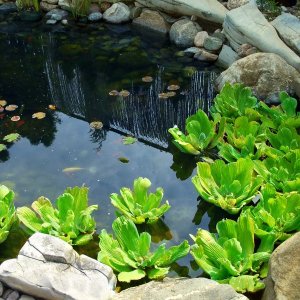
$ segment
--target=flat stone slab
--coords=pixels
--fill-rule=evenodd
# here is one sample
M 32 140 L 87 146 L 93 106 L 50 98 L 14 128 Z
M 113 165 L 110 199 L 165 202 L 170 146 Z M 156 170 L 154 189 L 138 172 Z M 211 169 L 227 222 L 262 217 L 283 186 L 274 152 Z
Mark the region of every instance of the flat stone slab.
M 283 13 L 270 23 L 275 27 L 275 28 L 278 32 L 280 36 L 286 43 L 288 45 L 295 51 L 299 54 L 300 54 L 300 19 L 293 15 L 288 13 Z
M 204 278 L 195 278 L 191 279 L 187 278 L 166 278 L 162 281 L 152 281 L 146 284 L 139 286 L 127 289 L 114 296 L 112 300 L 126 300 L 130 299 L 135 300 L 204 300 L 248 300 L 246 296 L 239 294 L 229 285 L 225 284 L 220 284 L 215 281 Z
M 0 265 L 0 280 L 8 286 L 25 294 L 31 295 L 35 297 L 44 298 L 51 300 L 80 300 L 84 299 L 95 300 L 107 300 L 112 296 L 116 283 L 116 278 L 111 268 L 99 262 L 84 255 L 80 255 L 67 243 L 56 237 L 39 233 L 35 233 L 26 243 L 19 252 L 17 259 L 7 260 Z

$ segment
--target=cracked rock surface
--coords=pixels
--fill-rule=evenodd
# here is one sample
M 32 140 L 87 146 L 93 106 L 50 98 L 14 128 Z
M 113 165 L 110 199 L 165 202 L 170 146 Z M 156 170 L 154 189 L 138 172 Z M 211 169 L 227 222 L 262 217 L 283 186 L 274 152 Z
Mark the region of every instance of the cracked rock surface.
M 112 296 L 116 283 L 116 279 L 111 268 L 95 260 L 84 255 L 80 255 L 73 250 L 72 246 L 58 238 L 44 234 L 39 233 L 35 233 L 26 243 L 19 252 L 17 259 L 8 260 L 0 265 L 0 280 L 5 284 L 11 288 L 38 298 L 53 299 L 76 300 L 74 299 L 104 300 L 108 299 Z

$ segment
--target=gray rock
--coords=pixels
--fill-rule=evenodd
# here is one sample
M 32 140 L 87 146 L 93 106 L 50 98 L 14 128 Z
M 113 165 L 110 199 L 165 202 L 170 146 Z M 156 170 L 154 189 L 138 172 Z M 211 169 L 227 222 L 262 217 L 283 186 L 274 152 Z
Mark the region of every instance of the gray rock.
M 199 31 L 202 31 L 200 25 L 187 19 L 183 19 L 176 22 L 171 26 L 170 33 L 170 40 L 180 47 L 191 47 L 194 45 L 194 41 L 195 37 Z
M 271 258 L 269 262 L 269 273 L 266 282 L 266 287 L 263 296 L 263 300 L 300 300 L 300 288 L 299 290 L 300 274 L 299 270 L 300 262 L 300 232 L 298 232 L 278 247 L 272 254 Z
M 42 11 L 48 12 L 58 8 L 58 5 L 56 4 L 52 4 L 45 2 L 40 2 L 40 7 Z
M 223 44 L 225 42 L 226 38 L 225 34 L 219 29 L 218 29 L 210 36 L 218 38 L 221 40 L 222 40 Z
M 36 299 L 31 296 L 27 295 L 22 295 L 19 299 L 20 300 L 34 300 Z
M 57 5 L 58 4 L 58 0 L 46 0 L 43 2 L 48 2 L 46 3 Z
M 212 280 L 204 278 L 195 278 L 191 279 L 183 278 L 166 278 L 161 282 L 155 280 L 137 287 L 129 288 L 114 296 L 112 300 L 126 300 L 130 299 L 139 300 L 169 300 L 173 299 L 180 300 L 246 300 L 249 298 L 237 293 L 230 285 L 220 284 Z
M 252 46 L 253 45 L 247 44 L 243 44 L 238 48 L 237 52 L 240 57 L 245 57 L 247 56 L 258 52 L 257 48 Z
M 283 13 L 270 23 L 275 27 L 275 28 L 278 32 L 280 36 L 286 43 L 288 45 L 295 51 L 299 54 L 300 54 L 300 19 L 293 15 L 288 13 Z
M 102 14 L 99 12 L 94 12 L 88 15 L 88 20 L 91 22 L 97 22 L 101 20 L 102 18 Z
M 134 25 L 149 29 L 160 33 L 166 34 L 168 33 L 170 29 L 170 25 L 166 22 L 164 18 L 159 12 L 147 9 L 144 9 L 138 18 L 134 19 L 133 22 Z
M 300 57 L 287 46 L 279 37 L 274 27 L 270 24 L 259 10 L 256 5 L 250 3 L 232 10 L 227 13 L 223 24 L 224 32 L 231 46 L 234 50 L 238 49 L 240 45 L 247 43 L 252 45 L 263 52 L 273 53 L 277 54 L 287 61 L 290 65 L 294 67 L 300 72 Z
M 0 298 L 2 296 L 4 289 L 3 285 L 0 281 Z
M 141 14 L 143 10 L 141 7 L 133 6 L 135 7 L 130 7 L 130 17 L 131 19 L 135 19 L 139 17 Z
M 120 2 L 121 3 L 116 3 L 114 4 L 104 12 L 103 17 L 104 20 L 110 23 L 114 23 L 117 24 L 127 22 L 130 20 L 130 11 L 129 7 L 125 4 Z
M 226 69 L 232 65 L 236 60 L 240 59 L 239 55 L 230 47 L 226 45 L 223 45 L 222 48 L 221 52 L 219 54 L 216 64 L 218 66 Z
M 226 70 L 220 74 L 216 81 L 216 87 L 219 92 L 226 82 L 235 83 L 242 83 L 246 86 L 249 86 L 260 100 L 273 101 L 278 99 L 279 92 L 285 90 L 291 95 L 296 94 L 300 97 L 300 73 L 294 68 L 288 64 L 278 55 L 270 53 L 256 53 L 236 61 Z
M 208 36 L 204 41 L 204 48 L 207 50 L 212 51 L 216 51 L 220 50 L 223 44 L 222 40 L 218 38 L 210 36 Z
M 204 50 L 199 51 L 201 52 L 195 54 L 194 58 L 202 62 L 212 62 L 217 60 L 218 59 L 218 55 L 214 54 Z
M 46 22 L 47 25 L 55 25 L 58 21 L 54 19 L 48 19 Z
M 10 290 L 12 289 L 8 289 L 4 292 L 3 297 L 6 300 L 18 300 L 20 295 L 19 296 L 19 292 L 18 291 Z
M 191 56 L 193 56 L 201 51 L 201 49 L 197 47 L 191 47 L 184 50 L 185 55 L 193 57 Z
M 20 291 L 25 294 L 29 294 L 35 297 L 44 298 L 51 300 L 74 300 L 78 299 L 101 300 L 107 300 L 113 293 L 113 289 L 115 288 L 116 280 L 111 268 L 103 264 L 84 255 L 79 255 L 73 250 L 72 246 L 58 238 L 40 233 L 36 233 L 29 239 L 20 251 L 17 259 L 7 260 L 0 265 L 0 280 L 4 283 L 12 288 Z
M 17 11 L 17 7 L 15 3 L 11 2 L 7 2 L 9 3 L 5 3 L 1 5 L 0 6 L 0 13 L 6 14 L 9 13 L 15 12 Z
M 200 48 L 204 46 L 204 42 L 205 38 L 209 36 L 207 32 L 205 31 L 201 31 L 197 33 L 194 39 L 194 44 L 196 47 L 200 47 Z
M 58 21 L 59 21 L 67 17 L 68 17 L 69 13 L 66 11 L 61 9 L 55 8 L 57 9 L 54 9 L 48 12 L 45 16 L 46 18 L 50 19 L 54 19 Z
M 70 12 L 71 10 L 71 5 L 69 1 L 67 0 L 59 0 L 58 4 L 61 9 L 65 10 Z

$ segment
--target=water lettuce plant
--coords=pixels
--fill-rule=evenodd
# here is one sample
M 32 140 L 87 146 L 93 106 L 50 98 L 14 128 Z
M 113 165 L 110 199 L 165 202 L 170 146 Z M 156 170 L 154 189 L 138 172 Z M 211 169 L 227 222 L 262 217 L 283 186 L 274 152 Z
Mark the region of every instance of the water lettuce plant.
M 190 247 L 186 240 L 177 246 L 173 246 L 166 250 L 165 244 L 161 244 L 154 252 L 150 252 L 151 242 L 151 237 L 149 233 L 145 232 L 139 233 L 133 221 L 122 216 L 113 221 L 112 228 L 116 238 L 108 234 L 104 228 L 101 232 L 99 245 L 100 249 L 98 256 L 99 261 L 108 265 L 114 269 L 118 274 L 118 280 L 124 282 L 128 282 L 141 279 L 145 277 L 156 280 L 164 278 L 167 274 L 172 263 L 187 255 Z
M 256 174 L 254 170 L 254 163 L 249 159 L 245 159 L 241 158 L 234 162 L 226 164 L 221 160 L 217 160 L 211 164 L 204 162 L 199 162 L 197 165 L 197 175 L 192 178 L 192 182 L 202 198 L 207 201 L 223 209 L 232 214 L 236 214 L 241 210 L 243 206 L 249 203 L 256 195 L 263 181 L 262 176 Z
M 214 119 L 218 113 L 223 117 L 225 117 L 228 122 L 240 116 L 246 115 L 247 109 L 256 108 L 258 104 L 257 98 L 253 96 L 250 88 L 245 87 L 241 84 L 237 84 L 231 85 L 230 83 L 226 83 L 220 92 L 216 97 L 214 101 L 214 105 L 210 109 Z
M 173 143 L 178 149 L 184 153 L 195 155 L 199 155 L 202 151 L 206 149 L 210 149 L 216 146 L 219 141 L 223 136 L 225 123 L 225 119 L 220 117 L 219 115 L 215 117 L 214 121 L 209 120 L 209 119 L 205 112 L 200 109 L 197 113 L 193 115 L 186 119 L 186 128 L 187 136 L 176 126 L 175 126 L 167 131 L 174 137 Z
M 91 213 L 99 207 L 96 205 L 88 206 L 88 187 L 74 187 L 72 188 L 67 188 L 62 195 L 59 196 L 56 201 L 57 208 L 53 207 L 51 201 L 44 197 L 40 197 L 32 203 L 32 210 L 27 207 L 22 207 L 17 209 L 17 214 L 19 219 L 26 227 L 30 233 L 40 232 L 56 236 L 73 245 L 83 245 L 88 243 L 93 237 L 95 230 L 96 224 L 95 220 L 91 217 Z
M 222 283 L 229 283 L 237 292 L 255 292 L 264 288 L 264 283 L 259 279 L 261 266 L 269 260 L 270 253 L 264 252 L 254 252 L 255 247 L 254 238 L 254 220 L 247 215 L 243 215 L 238 218 L 237 222 L 229 219 L 223 220 L 217 223 L 217 236 L 203 229 L 199 229 L 196 236 L 191 236 L 195 243 L 191 248 L 191 253 L 197 263 L 212 279 Z
M 151 183 L 149 179 L 140 177 L 135 179 L 133 185 L 133 191 L 126 187 L 120 188 L 120 195 L 114 193 L 110 195 L 111 202 L 114 207 L 117 208 L 118 212 L 123 215 L 132 220 L 135 224 L 149 223 L 153 223 L 157 221 L 164 213 L 170 209 L 168 201 L 160 206 L 163 196 L 163 189 L 158 187 L 154 193 L 148 193 L 149 188 L 151 187 Z
M 13 203 L 14 197 L 14 192 L 10 190 L 5 186 L 1 184 L 0 189 L 0 244 L 4 242 L 8 236 L 9 235 L 9 231 L 12 225 L 16 220 L 16 216 L 14 202 Z
M 267 184 L 261 192 L 260 200 L 257 206 L 253 207 L 248 207 L 241 213 L 243 214 L 251 216 L 255 223 L 255 235 L 259 237 L 261 241 L 258 251 L 268 252 L 272 252 L 277 241 L 281 242 L 287 239 L 295 232 L 300 231 L 300 194 L 296 192 L 285 193 L 283 194 L 276 192 L 274 186 Z

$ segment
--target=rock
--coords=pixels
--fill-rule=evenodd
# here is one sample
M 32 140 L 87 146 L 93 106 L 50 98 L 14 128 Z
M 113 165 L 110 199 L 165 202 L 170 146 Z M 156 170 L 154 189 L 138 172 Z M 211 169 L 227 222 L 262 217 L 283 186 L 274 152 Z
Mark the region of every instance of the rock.
M 226 45 L 223 45 L 222 48 L 221 52 L 220 52 L 217 60 L 216 63 L 219 66 L 226 69 L 232 65 L 236 60 L 240 59 L 239 55 L 230 47 Z
M 294 68 L 288 64 L 278 55 L 270 53 L 256 53 L 241 59 L 235 62 L 226 70 L 220 74 L 216 81 L 216 87 L 219 92 L 226 82 L 235 83 L 239 82 L 251 88 L 256 96 L 261 100 L 274 101 L 278 101 L 278 93 L 284 90 L 292 95 L 296 94 L 300 97 L 300 73 Z
M 89 12 L 89 14 L 96 12 L 100 12 L 100 8 L 97 4 L 93 3 L 90 5 Z
M 173 299 L 180 300 L 231 300 L 247 300 L 248 298 L 236 292 L 230 285 L 220 284 L 212 280 L 204 278 L 195 278 L 191 279 L 183 278 L 165 278 L 162 282 L 158 281 L 154 281 L 135 287 L 127 289 L 114 296 L 112 300 L 126 300 L 130 299 L 139 300 L 169 300 Z
M 11 289 L 7 289 L 3 294 L 3 298 L 6 300 L 18 300 L 19 298 L 19 292 L 17 291 L 15 291 Z
M 102 1 L 99 3 L 100 7 L 100 12 L 103 13 L 112 6 L 112 4 L 106 1 L 102 2 Z
M 201 31 L 197 33 L 194 39 L 194 45 L 197 47 L 203 47 L 205 38 L 209 36 L 207 32 L 205 31 Z
M 59 0 L 58 4 L 61 9 L 65 10 L 70 12 L 71 10 L 71 6 L 69 1 L 67 0 Z
M 0 298 L 2 296 L 4 289 L 3 285 L 0 281 Z
M 141 14 L 143 10 L 141 7 L 139 7 L 133 6 L 135 7 L 130 7 L 130 17 L 132 20 L 138 18 Z
M 29 294 L 35 297 L 44 298 L 51 300 L 74 300 L 78 299 L 101 300 L 107 300 L 112 294 L 116 283 L 116 279 L 111 268 L 103 264 L 84 255 L 79 255 L 73 250 L 72 246 L 58 238 L 44 234 L 38 233 L 34 233 L 25 244 L 20 251 L 17 258 L 5 261 L 0 266 L 0 280 L 7 285 L 24 293 Z
M 237 50 L 238 55 L 241 57 L 245 57 L 247 56 L 258 52 L 256 48 L 249 44 L 242 44 Z
M 279 55 L 298 70 L 300 70 L 300 57 L 289 48 L 279 37 L 273 26 L 267 21 L 262 13 L 258 9 L 256 5 L 250 3 L 230 11 L 227 13 L 223 24 L 224 32 L 233 49 L 237 51 L 240 45 L 247 43 L 252 45 L 263 52 L 274 53 Z
M 17 12 L 17 8 L 16 4 L 12 2 L 7 2 L 9 3 L 5 3 L 1 5 L 0 6 L 0 13 L 5 14 L 11 13 L 13 12 Z
M 54 9 L 48 12 L 45 16 L 46 18 L 53 19 L 59 21 L 67 17 L 68 16 L 68 12 L 64 10 L 56 8 L 57 9 Z
M 68 25 L 68 20 L 66 19 L 64 19 L 60 22 L 64 25 Z
M 217 60 L 218 59 L 218 55 L 208 52 L 204 50 L 199 51 L 201 52 L 195 54 L 194 58 L 200 61 L 205 62 L 212 62 Z
M 50 4 L 57 5 L 58 5 L 58 0 L 44 0 L 44 2 L 46 2 Z
M 96 22 L 101 20 L 102 18 L 102 14 L 99 12 L 92 12 L 92 13 L 88 15 L 88 20 L 91 22 Z
M 23 295 L 18 299 L 21 300 L 34 300 L 36 299 L 32 297 L 27 295 Z
M 46 22 L 47 25 L 55 25 L 57 22 L 57 20 L 53 19 L 48 19 Z
M 184 52 L 185 55 L 190 57 L 194 57 L 193 56 L 201 51 L 201 49 L 197 47 L 192 47 L 185 49 Z
M 125 4 L 120 2 L 121 3 L 116 3 L 114 4 L 104 12 L 103 17 L 104 20 L 110 23 L 112 23 L 117 24 L 127 22 L 130 20 L 130 11 L 129 7 Z
M 246 4 L 250 1 L 248 0 L 228 0 L 227 4 L 227 8 L 230 10 L 237 8 Z
M 137 18 L 133 20 L 133 24 L 139 26 L 158 32 L 165 34 L 169 33 L 170 27 L 170 26 L 159 12 L 147 9 L 144 9 L 138 18 Z
M 194 16 L 210 21 L 222 24 L 227 10 L 219 1 L 215 0 L 171 0 L 173 1 L 165 0 L 135 0 L 140 4 L 144 6 L 163 11 L 167 13 L 178 15 Z
M 50 4 L 46 2 L 40 2 L 40 8 L 42 11 L 49 12 L 53 10 L 58 8 L 58 5 L 54 4 Z
M 271 258 L 269 262 L 269 273 L 265 283 L 266 283 L 266 287 L 263 296 L 263 300 L 300 300 L 300 291 L 299 287 L 300 275 L 299 269 L 300 263 L 300 254 L 299 250 L 300 246 L 300 231 L 279 246 L 272 254 Z
M 219 29 L 217 29 L 212 35 L 212 37 L 215 37 L 220 39 L 220 41 L 221 39 L 223 43 L 225 42 L 226 38 L 225 34 Z
M 204 48 L 207 50 L 212 51 L 216 51 L 220 50 L 223 44 L 222 40 L 218 38 L 210 36 L 208 36 L 204 41 Z
M 173 24 L 171 27 L 170 32 L 170 40 L 173 42 L 178 46 L 183 47 L 190 47 L 194 45 L 194 39 L 198 32 L 202 30 L 200 26 L 200 25 L 187 19 L 181 19 Z
M 300 54 L 300 19 L 293 15 L 288 13 L 283 13 L 270 23 L 275 27 L 275 28 L 278 32 L 280 36 L 286 43 L 288 45 L 295 51 L 299 54 Z

